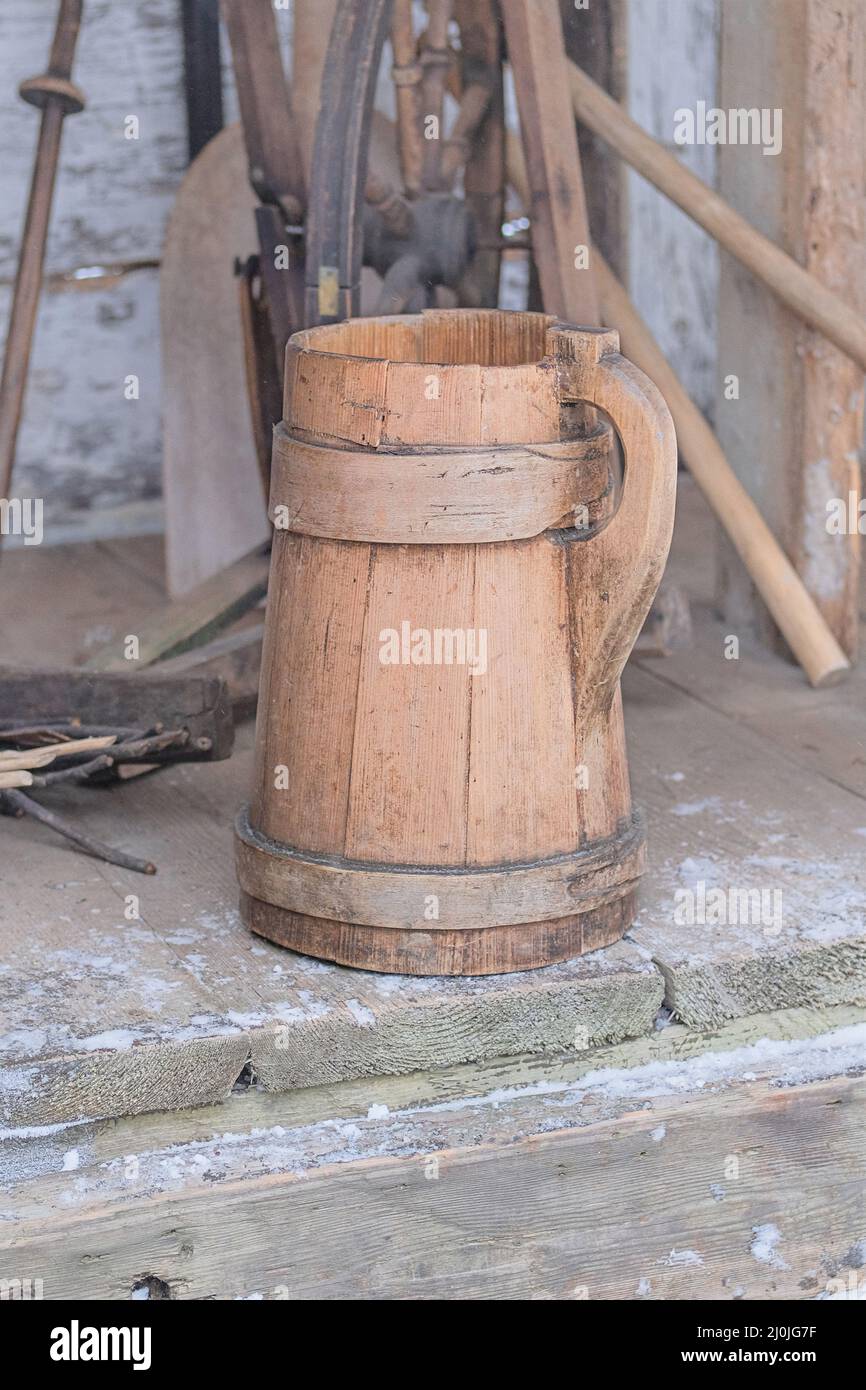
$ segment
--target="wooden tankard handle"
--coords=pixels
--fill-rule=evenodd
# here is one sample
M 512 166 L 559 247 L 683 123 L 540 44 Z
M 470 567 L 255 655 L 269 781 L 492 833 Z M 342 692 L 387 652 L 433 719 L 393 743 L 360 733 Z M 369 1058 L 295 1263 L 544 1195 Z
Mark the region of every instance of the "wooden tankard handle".
M 597 534 L 571 547 L 573 601 L 576 611 L 580 652 L 583 716 L 607 709 L 615 692 L 622 669 L 651 606 L 666 563 L 674 520 L 677 462 L 675 429 L 666 403 L 652 381 L 620 353 L 618 332 L 556 325 L 548 331 L 547 350 L 555 363 L 562 402 L 589 402 L 609 418 L 620 439 L 624 457 L 624 478 L 619 506 L 607 526 Z

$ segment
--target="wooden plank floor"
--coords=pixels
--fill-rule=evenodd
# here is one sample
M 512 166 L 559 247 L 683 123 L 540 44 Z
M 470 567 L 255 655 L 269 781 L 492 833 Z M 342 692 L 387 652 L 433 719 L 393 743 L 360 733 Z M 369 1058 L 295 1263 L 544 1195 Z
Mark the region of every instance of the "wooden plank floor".
M 728 1024 L 711 1036 L 677 1026 L 580 1060 L 508 1062 L 275 1095 L 248 1089 L 216 1107 L 83 1125 L 18 1139 L 5 1165 L 15 1179 L 0 1205 L 0 1280 L 41 1280 L 40 1297 L 129 1299 L 149 1288 L 170 1299 L 801 1299 L 862 1297 L 866 1010 L 790 1010 Z
M 293 955 L 249 937 L 237 920 L 230 823 L 249 782 L 251 729 L 240 730 L 238 753 L 227 763 L 168 770 L 108 792 L 68 789 L 57 805 L 79 807 L 93 833 L 155 860 L 160 873 L 150 880 L 88 860 L 30 821 L 0 820 L 0 1015 L 0 1124 L 11 1127 L 52 1125 L 220 1101 L 249 1061 L 262 1086 L 274 1091 L 450 1066 L 520 1053 L 557 1054 L 651 1034 L 662 1000 L 690 1028 L 706 1029 L 768 1009 L 841 1006 L 866 1001 L 866 752 L 863 672 L 833 690 L 814 693 L 794 666 L 752 649 L 744 633 L 738 662 L 724 659 L 724 632 L 709 611 L 712 535 L 705 509 L 685 483 L 671 573 L 696 597 L 694 646 L 672 658 L 631 665 L 623 683 L 635 798 L 648 810 L 650 858 L 638 919 L 626 943 L 570 964 L 524 975 L 462 981 L 408 980 L 349 971 Z M 27 613 L 28 623 L 3 621 L 3 657 L 11 663 L 50 665 L 81 659 L 93 646 L 129 631 L 160 597 L 160 546 L 150 539 L 50 550 L 20 549 L 3 557 L 4 613 Z M 680 893 L 762 891 L 780 908 L 764 922 L 693 925 L 676 921 Z M 138 917 L 128 918 L 130 895 L 137 897 Z

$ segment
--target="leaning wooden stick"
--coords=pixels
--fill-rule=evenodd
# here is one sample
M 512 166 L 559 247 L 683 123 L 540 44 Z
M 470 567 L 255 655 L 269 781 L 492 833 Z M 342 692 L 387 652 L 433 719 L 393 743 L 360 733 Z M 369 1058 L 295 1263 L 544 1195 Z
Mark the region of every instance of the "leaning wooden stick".
M 721 522 L 774 619 L 813 687 L 836 682 L 851 666 L 809 592 L 762 517 L 760 511 L 730 465 L 714 433 L 687 392 L 624 289 L 595 249 L 594 261 L 605 319 L 619 329 L 624 353 L 648 374 L 662 393 L 674 419 L 681 456 Z
M 573 63 L 569 63 L 571 93 L 576 116 L 595 134 L 608 143 L 629 164 L 665 194 L 765 284 L 793 311 L 866 370 L 866 320 L 758 230 L 634 122 L 616 101 Z
M 23 100 L 43 110 L 11 310 L 0 387 L 0 497 L 8 497 L 37 313 L 47 237 L 64 117 L 84 109 L 84 96 L 70 79 L 82 10 L 82 0 L 61 0 L 47 74 L 24 81 L 19 90 Z
M 653 380 L 665 398 L 674 421 L 680 453 L 736 549 L 774 619 L 813 687 L 835 683 L 850 669 L 850 664 L 805 586 L 730 465 L 712 429 L 693 402 L 624 289 L 594 247 L 592 259 L 605 322 L 619 330 L 624 353 Z M 529 206 L 530 191 L 523 151 L 517 137 L 510 134 L 507 147 L 508 178 L 525 207 Z

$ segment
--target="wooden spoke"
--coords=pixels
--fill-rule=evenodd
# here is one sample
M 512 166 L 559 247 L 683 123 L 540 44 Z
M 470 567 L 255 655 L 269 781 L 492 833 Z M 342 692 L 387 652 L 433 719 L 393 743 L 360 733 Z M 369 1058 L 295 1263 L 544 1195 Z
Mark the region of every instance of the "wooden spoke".
M 440 183 L 443 189 L 450 189 L 459 169 L 466 161 L 473 140 L 478 134 L 491 102 L 491 89 L 485 82 L 474 82 L 464 90 L 456 120 L 448 139 L 443 144 L 440 173 Z
M 259 196 L 279 204 L 293 222 L 301 216 L 304 202 L 303 168 L 296 127 L 292 119 L 289 95 L 281 59 L 274 10 L 270 0 L 227 0 L 223 8 L 231 49 L 251 180 Z
M 460 303 L 473 307 L 497 306 L 505 190 L 505 144 L 503 88 L 504 40 L 498 0 L 427 0 L 428 30 L 416 41 L 410 0 L 339 0 L 324 69 L 306 228 L 306 323 L 330 323 L 359 313 L 361 261 L 381 276 L 380 312 L 413 312 L 427 305 Z M 399 177 L 367 166 L 370 121 L 383 44 L 390 32 L 397 105 L 395 148 L 399 158 Z M 450 138 L 425 139 L 424 125 L 431 117 L 438 121 L 440 137 L 446 89 L 459 104 Z M 461 33 L 459 59 L 448 41 L 452 15 Z M 463 170 L 462 188 L 454 189 Z
M 419 96 L 423 69 L 418 59 L 412 20 L 411 0 L 394 0 L 391 34 L 394 61 L 392 72 L 396 93 L 398 147 L 404 190 L 410 196 L 416 196 L 420 189 L 424 152 L 420 121 Z
M 309 188 L 316 123 L 318 119 L 321 81 L 330 33 L 336 13 L 338 0 L 303 0 L 293 5 L 292 22 L 292 43 L 291 106 L 297 129 L 298 140 L 304 164 L 304 187 Z
M 480 81 L 488 89 L 489 99 L 477 128 L 468 138 L 470 142 L 464 169 L 464 195 L 473 219 L 479 248 L 465 276 L 461 289 L 461 303 L 483 307 L 496 307 L 498 303 L 501 254 L 500 243 L 505 204 L 505 130 L 502 68 L 504 48 L 497 0 L 455 0 L 455 17 L 460 27 L 461 39 L 460 74 L 464 92 Z
M 362 209 L 367 176 L 367 159 L 376 79 L 390 15 L 390 0 L 343 0 L 336 14 L 325 62 L 319 118 L 317 127 L 306 228 L 306 323 L 335 322 L 358 314 L 360 307 L 360 281 L 363 250 Z
M 420 60 L 423 74 L 421 87 L 422 125 L 434 116 L 437 124 L 437 137 L 424 139 L 422 180 L 424 188 L 430 191 L 439 189 L 443 141 L 442 134 L 445 92 L 452 63 L 452 56 L 448 40 L 448 28 L 451 17 L 452 0 L 427 0 L 428 26 L 422 41 Z
M 575 125 L 571 117 L 571 97 L 559 8 L 555 0 L 502 0 L 502 11 L 510 51 L 532 199 L 532 236 L 546 311 L 559 314 L 572 323 L 595 326 L 601 322 L 598 295 L 592 268 L 587 266 L 577 270 L 576 251 L 582 247 L 588 256 L 590 237 Z

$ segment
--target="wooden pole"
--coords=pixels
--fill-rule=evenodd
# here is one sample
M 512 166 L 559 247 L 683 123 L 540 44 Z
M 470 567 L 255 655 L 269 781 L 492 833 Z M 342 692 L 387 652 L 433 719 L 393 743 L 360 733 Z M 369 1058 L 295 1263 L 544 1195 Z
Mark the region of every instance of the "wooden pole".
M 728 203 L 641 129 L 606 92 L 574 64 L 569 65 L 570 86 L 575 113 L 593 132 L 610 144 L 627 162 L 680 207 L 765 284 L 798 315 L 866 370 L 866 320 L 730 207 Z
M 270 0 L 222 0 L 222 10 L 230 42 L 239 105 L 252 182 L 261 199 L 274 201 L 293 216 L 299 216 L 304 205 L 305 183 L 300 147 L 281 58 L 274 8 Z
M 653 380 L 668 404 L 675 425 L 680 453 L 724 528 L 811 684 L 816 687 L 836 683 L 851 666 L 817 607 L 752 500 L 736 476 L 709 425 L 691 399 L 626 292 L 594 247 L 592 261 L 599 290 L 604 321 L 619 330 L 623 353 Z M 508 144 L 508 177 L 524 206 L 528 206 L 529 188 L 523 152 L 517 137 L 510 133 Z
M 230 43 L 250 180 L 261 202 L 254 212 L 260 248 L 260 263 L 278 366 L 282 366 L 286 342 L 303 319 L 303 259 L 299 237 L 288 233 L 286 225 L 300 223 L 305 201 L 304 166 L 280 52 L 278 32 L 272 0 L 222 0 L 222 10 Z M 288 248 L 287 263 L 282 260 L 283 248 Z
M 626 98 L 629 37 L 627 17 L 627 0 L 611 0 L 582 9 L 577 8 L 573 0 L 559 0 L 566 55 L 617 101 Z M 627 263 L 630 215 L 627 166 L 612 149 L 585 125 L 578 129 L 578 141 L 589 220 L 594 242 L 617 274 L 622 274 Z
M 417 48 L 413 27 L 411 0 L 395 0 L 392 17 L 391 36 L 394 61 L 392 71 L 397 112 L 397 135 L 400 164 L 404 191 L 410 196 L 416 196 L 420 189 L 424 154 L 420 121 L 420 87 L 423 69 L 418 61 Z
M 0 387 L 0 496 L 8 497 L 41 288 L 43 266 L 64 117 L 84 108 L 84 94 L 69 80 L 81 21 L 82 0 L 61 0 L 47 74 L 24 81 L 19 89 L 22 99 L 43 110 L 11 309 Z
M 461 32 L 460 73 L 465 88 L 480 76 L 488 89 L 489 103 L 476 138 L 471 142 L 463 174 L 464 196 L 476 227 L 479 243 L 488 242 L 492 245 L 479 247 L 469 270 L 470 285 L 474 293 L 464 301 L 494 308 L 499 303 L 500 253 L 492 246 L 500 238 L 505 206 L 505 127 L 502 64 L 504 45 L 497 0 L 455 0 L 455 15 Z
M 589 262 L 589 228 L 575 126 L 571 114 L 569 78 L 558 0 L 501 0 L 508 48 L 516 60 L 512 61 L 530 194 L 528 208 L 533 224 L 533 246 L 546 310 L 583 327 L 600 323 L 597 289 Z

